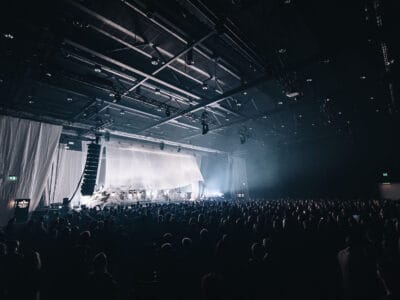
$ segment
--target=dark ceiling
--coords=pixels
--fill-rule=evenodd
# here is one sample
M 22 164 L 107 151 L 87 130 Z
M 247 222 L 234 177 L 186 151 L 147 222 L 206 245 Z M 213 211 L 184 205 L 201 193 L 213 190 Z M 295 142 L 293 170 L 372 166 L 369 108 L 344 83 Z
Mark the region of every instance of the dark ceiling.
M 61 124 L 81 135 L 98 131 L 118 131 L 229 151 L 233 145 L 240 146 L 240 142 L 263 146 L 289 144 L 327 138 L 348 139 L 382 134 L 390 136 L 398 124 L 399 86 L 398 78 L 399 44 L 393 31 L 397 28 L 394 1 L 351 1 L 239 0 L 200 1 L 190 0 L 146 1 L 123 0 L 87 1 L 2 1 L 0 68 L 1 113 L 14 115 Z M 203 122 L 209 125 L 210 133 L 202 135 Z

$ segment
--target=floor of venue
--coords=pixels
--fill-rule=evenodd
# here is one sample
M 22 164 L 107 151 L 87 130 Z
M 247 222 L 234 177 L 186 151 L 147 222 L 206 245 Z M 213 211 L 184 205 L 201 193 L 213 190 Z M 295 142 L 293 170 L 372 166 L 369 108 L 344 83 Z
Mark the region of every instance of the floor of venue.
M 155 204 L 108 208 L 103 210 L 85 209 L 78 211 L 54 210 L 45 215 L 36 215 L 27 223 L 19 226 L 10 222 L 0 234 L 0 294 L 3 299 L 33 299 L 32 295 L 39 291 L 42 299 L 397 299 L 399 286 L 397 282 L 399 274 L 399 221 L 400 203 L 387 200 L 289 200 L 223 201 L 188 202 L 176 204 Z

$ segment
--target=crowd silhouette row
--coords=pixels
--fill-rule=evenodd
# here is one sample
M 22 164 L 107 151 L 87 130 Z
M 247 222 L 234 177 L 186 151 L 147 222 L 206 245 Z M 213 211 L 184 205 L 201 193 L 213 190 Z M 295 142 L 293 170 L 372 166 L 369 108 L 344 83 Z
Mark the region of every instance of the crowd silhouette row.
M 371 200 L 279 199 L 275 200 L 230 201 L 212 201 L 160 204 L 136 205 L 101 209 L 83 209 L 79 211 L 52 211 L 45 215 L 34 215 L 28 223 L 20 225 L 11 220 L 0 233 L 0 299 L 137 299 L 202 299 L 206 300 L 239 299 L 399 299 L 399 259 L 400 255 L 399 232 L 400 202 L 385 200 Z

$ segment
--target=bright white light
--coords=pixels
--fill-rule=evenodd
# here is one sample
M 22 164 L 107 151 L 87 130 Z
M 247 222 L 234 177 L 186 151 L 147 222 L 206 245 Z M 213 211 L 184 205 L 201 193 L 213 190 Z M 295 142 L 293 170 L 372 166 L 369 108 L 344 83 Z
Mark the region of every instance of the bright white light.
M 90 204 L 91 200 L 91 196 L 81 196 L 81 205 L 85 205 L 88 206 Z
M 286 96 L 289 98 L 293 98 L 299 96 L 299 92 L 289 92 L 285 94 L 287 95 Z
M 137 189 L 156 190 L 161 189 L 166 190 L 186 186 L 199 181 L 204 181 L 195 157 L 181 153 L 164 151 L 135 147 L 124 148 L 114 147 L 108 147 L 107 158 L 110 163 L 106 163 L 106 187 L 112 188 L 119 187 L 126 187 L 132 189 Z
M 206 197 L 222 197 L 223 195 L 224 194 L 217 190 L 205 190 L 205 193 L 204 193 Z

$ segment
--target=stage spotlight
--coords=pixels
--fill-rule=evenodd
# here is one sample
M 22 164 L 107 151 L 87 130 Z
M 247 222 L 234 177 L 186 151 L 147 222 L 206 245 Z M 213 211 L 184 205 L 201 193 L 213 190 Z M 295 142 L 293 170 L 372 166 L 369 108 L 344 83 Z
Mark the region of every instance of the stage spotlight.
M 207 83 L 203 83 L 202 86 L 203 91 L 204 90 L 208 90 L 208 86 Z
M 164 142 L 161 142 L 159 145 L 160 150 L 164 150 L 165 146 Z
M 104 134 L 104 140 L 107 142 L 111 141 L 110 140 L 110 132 L 108 131 L 107 130 Z
M 209 125 L 205 122 L 203 122 L 202 125 L 202 135 L 204 135 L 208 133 L 209 131 Z
M 246 136 L 242 134 L 240 134 L 240 143 L 243 144 L 246 142 Z
M 102 69 L 100 65 L 95 65 L 94 67 L 94 71 L 97 73 L 101 73 L 102 71 Z
M 187 64 L 190 65 L 194 65 L 193 51 L 192 49 L 188 51 L 186 59 L 187 60 Z
M 117 93 L 115 93 L 113 101 L 113 103 L 116 103 L 121 101 L 121 94 Z
M 158 57 L 152 57 L 151 60 L 151 64 L 155 66 L 157 66 L 158 65 L 160 61 Z
M 167 117 L 170 117 L 171 113 L 169 107 L 167 106 L 165 110 L 165 113 Z

